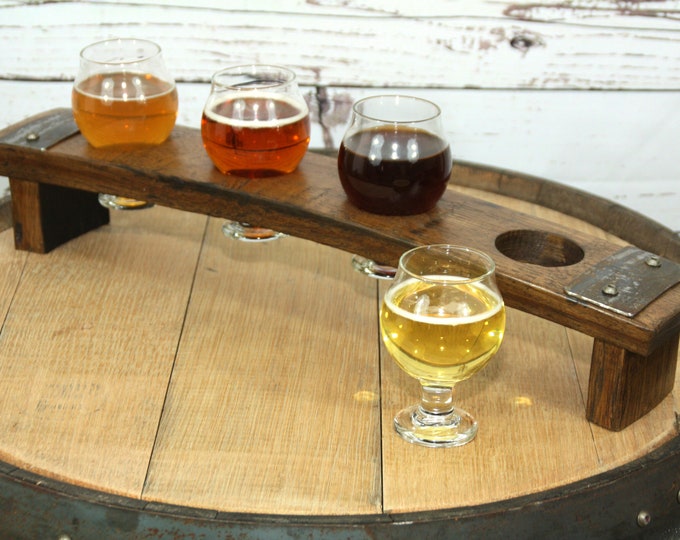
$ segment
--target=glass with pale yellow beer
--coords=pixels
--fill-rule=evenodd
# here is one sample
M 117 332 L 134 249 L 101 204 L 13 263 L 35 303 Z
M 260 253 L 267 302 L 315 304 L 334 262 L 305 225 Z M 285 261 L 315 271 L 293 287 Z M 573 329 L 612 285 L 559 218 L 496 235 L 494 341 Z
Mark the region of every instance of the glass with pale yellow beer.
M 497 352 L 503 339 L 505 328 L 505 306 L 495 280 L 495 265 L 491 258 L 479 251 L 465 247 L 449 245 L 434 245 L 415 248 L 402 255 L 394 280 L 384 296 L 380 314 L 381 335 L 386 348 L 401 369 L 421 383 L 421 402 L 399 412 L 394 420 L 395 429 L 406 441 L 430 447 L 460 446 L 472 440 L 477 432 L 477 422 L 472 415 L 454 406 L 452 394 L 454 385 L 472 376 L 484 367 Z

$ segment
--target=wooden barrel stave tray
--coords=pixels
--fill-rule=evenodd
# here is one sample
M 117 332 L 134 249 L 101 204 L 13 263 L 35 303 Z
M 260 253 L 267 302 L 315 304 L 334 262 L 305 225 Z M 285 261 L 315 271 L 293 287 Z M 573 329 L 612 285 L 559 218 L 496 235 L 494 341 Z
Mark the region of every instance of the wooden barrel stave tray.
M 221 235 L 221 219 L 159 207 L 142 212 L 112 214 L 111 222 L 44 255 L 15 250 L 11 230 L 0 235 L 0 259 L 6 278 L 0 287 L 0 385 L 0 506 L 12 520 L 0 520 L 0 532 L 11 537 L 164 537 L 172 532 L 220 537 L 256 536 L 423 537 L 457 533 L 466 537 L 501 538 L 511 529 L 521 537 L 564 532 L 563 537 L 619 537 L 676 531 L 680 520 L 680 448 L 676 418 L 680 405 L 676 389 L 648 414 L 618 433 L 601 428 L 584 418 L 593 338 L 514 308 L 509 310 L 507 337 L 499 354 L 481 374 L 459 386 L 455 396 L 481 419 L 480 436 L 471 446 L 439 452 L 405 444 L 390 428 L 395 410 L 417 398 L 417 384 L 398 370 L 378 341 L 377 308 L 384 286 L 352 271 L 347 252 L 292 237 L 256 247 L 228 241 Z M 451 185 L 450 194 L 472 194 L 616 243 L 618 239 L 546 208 Z
M 442 198 L 434 210 L 417 216 L 377 216 L 351 207 L 339 188 L 334 166 L 331 160 L 309 154 L 294 173 L 281 178 L 250 179 L 220 175 L 206 156 L 197 130 L 177 127 L 167 142 L 156 146 L 127 146 L 93 149 L 78 133 L 69 109 L 58 109 L 42 113 L 0 133 L 0 170 L 11 178 L 15 247 L 44 254 L 72 238 L 109 222 L 109 214 L 96 201 L 96 192 L 112 192 L 207 215 L 249 221 L 330 246 L 359 253 L 394 265 L 404 249 L 425 243 L 464 243 L 491 253 L 497 262 L 497 276 L 506 304 L 594 336 L 586 413 L 588 419 L 612 430 L 620 430 L 650 411 L 672 390 L 680 331 L 680 287 L 672 287 L 680 277 L 680 268 L 672 259 L 678 256 L 671 232 L 655 227 L 663 235 L 663 254 L 617 245 L 480 199 L 460 194 Z M 497 177 L 500 188 L 509 184 L 526 196 L 555 203 L 554 190 L 569 195 L 566 201 L 573 204 L 585 198 L 575 191 L 552 189 L 551 183 L 499 176 L 497 172 L 481 169 L 480 181 Z M 597 273 L 595 287 L 588 294 L 593 302 L 577 300 L 568 290 L 590 274 Z M 636 277 L 613 296 L 606 293 L 611 273 Z M 629 316 L 608 308 L 617 304 L 628 310 L 636 298 L 643 300 Z M 469 166 L 453 171 L 459 180 L 479 176 Z M 622 266 L 621 254 L 631 250 L 636 259 L 632 266 Z M 662 264 L 646 265 L 643 261 L 654 258 Z

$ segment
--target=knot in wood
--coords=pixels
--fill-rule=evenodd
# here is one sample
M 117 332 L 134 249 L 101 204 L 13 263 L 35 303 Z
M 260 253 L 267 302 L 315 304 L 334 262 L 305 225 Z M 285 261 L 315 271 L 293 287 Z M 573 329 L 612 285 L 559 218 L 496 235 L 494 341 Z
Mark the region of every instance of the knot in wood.
M 514 48 L 523 52 L 526 52 L 530 48 L 535 45 L 536 41 L 532 38 L 528 36 L 524 35 L 519 35 L 513 37 L 510 41 L 510 45 Z

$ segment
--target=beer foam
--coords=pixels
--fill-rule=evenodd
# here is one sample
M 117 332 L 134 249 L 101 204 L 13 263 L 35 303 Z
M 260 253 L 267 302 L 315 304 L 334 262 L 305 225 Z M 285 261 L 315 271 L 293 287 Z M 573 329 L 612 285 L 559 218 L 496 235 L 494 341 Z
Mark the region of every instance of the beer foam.
M 175 84 L 141 72 L 114 72 L 110 73 L 96 74 L 79 82 L 74 88 L 76 92 L 87 97 L 106 102 L 132 102 L 136 101 L 143 102 L 148 100 L 162 97 L 175 91 Z
M 409 320 L 426 324 L 455 326 L 483 321 L 491 317 L 501 310 L 504 304 L 500 296 L 494 291 L 482 283 L 471 284 L 473 287 L 484 290 L 484 294 L 496 300 L 492 309 L 470 316 L 468 305 L 461 303 L 455 306 L 451 304 L 442 307 L 446 316 L 439 317 L 406 310 L 396 305 L 394 299 L 402 290 L 419 281 L 415 279 L 408 279 L 393 289 L 388 290 L 384 299 L 385 303 L 391 311 Z M 419 310 L 424 311 L 429 307 L 429 298 L 424 295 L 415 303 Z M 464 282 L 468 281 L 450 276 L 437 276 L 436 280 L 454 283 L 458 281 Z
M 304 99 L 297 100 L 285 94 L 270 92 L 248 92 L 246 96 L 241 92 L 230 92 L 209 98 L 204 110 L 204 114 L 213 121 L 235 127 L 245 127 L 253 129 L 264 128 L 271 128 L 294 123 L 300 121 L 309 114 L 309 110 Z M 261 100 L 267 100 L 283 102 L 299 112 L 297 114 L 283 118 L 275 118 L 264 120 L 246 120 L 237 118 L 222 116 L 214 111 L 220 105 L 229 101 L 235 101 L 245 97 Z

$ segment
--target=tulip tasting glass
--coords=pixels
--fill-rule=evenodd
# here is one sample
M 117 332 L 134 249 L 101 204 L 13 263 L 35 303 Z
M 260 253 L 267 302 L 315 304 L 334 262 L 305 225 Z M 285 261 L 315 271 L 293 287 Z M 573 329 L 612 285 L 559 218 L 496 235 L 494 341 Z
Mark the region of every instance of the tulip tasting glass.
M 505 329 L 505 306 L 495 282 L 495 263 L 484 253 L 465 247 L 446 245 L 416 247 L 402 255 L 395 278 L 384 297 L 380 314 L 381 336 L 389 352 L 402 370 L 419 381 L 421 386 L 421 402 L 399 412 L 394 419 L 395 430 L 407 441 L 429 447 L 459 446 L 470 442 L 477 434 L 477 421 L 468 413 L 453 406 L 453 388 L 455 384 L 472 376 L 485 366 L 501 345 Z
M 338 170 L 341 184 L 350 202 L 360 209 L 377 214 L 401 216 L 423 213 L 432 209 L 444 193 L 451 173 L 452 163 L 450 147 L 444 136 L 439 106 L 429 101 L 415 97 L 400 95 L 379 95 L 360 100 L 354 104 L 351 122 L 343 138 L 338 155 Z M 392 278 L 396 269 L 355 255 L 351 263 L 358 270 L 373 277 Z
M 212 79 L 211 91 L 205 106 L 201 122 L 202 139 L 207 153 L 217 168 L 224 174 L 230 174 L 250 178 L 260 178 L 282 175 L 294 171 L 306 153 L 310 139 L 309 109 L 297 85 L 294 72 L 286 68 L 270 65 L 244 65 L 225 69 L 215 73 Z M 242 241 L 265 241 L 275 239 L 283 235 L 278 232 L 240 222 L 228 222 L 222 227 L 226 235 Z
M 80 52 L 80 67 L 72 92 L 72 107 L 75 121 L 86 140 L 95 148 L 121 144 L 159 144 L 166 140 L 175 125 L 178 108 L 178 98 L 174 80 L 167 71 L 158 44 L 142 39 L 123 38 L 101 41 L 87 46 Z M 124 209 L 144 208 L 153 205 L 142 201 L 101 193 L 99 199 L 101 204 L 109 208 Z

